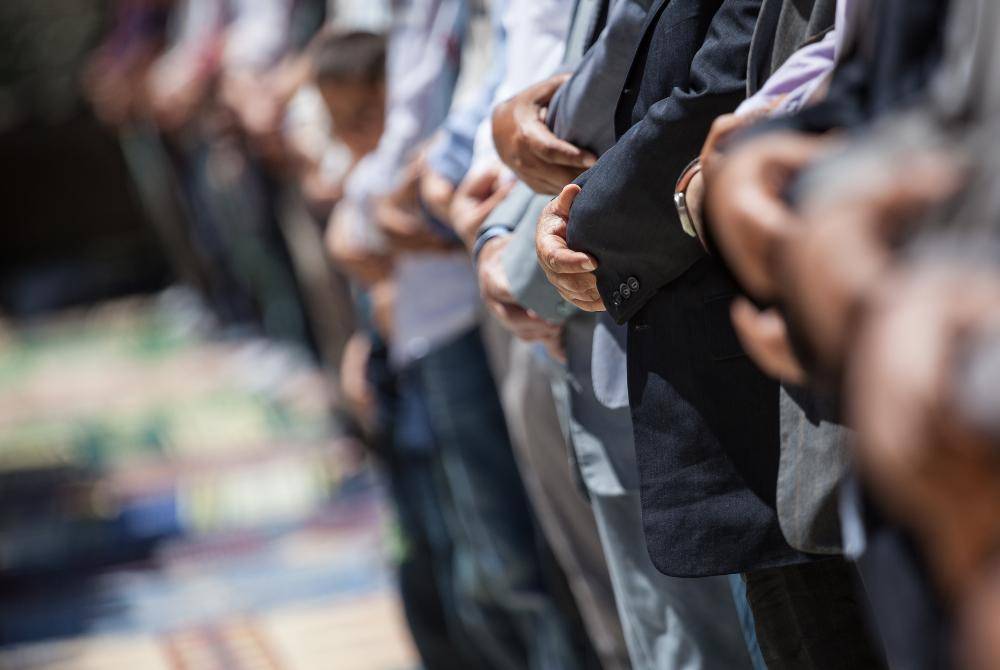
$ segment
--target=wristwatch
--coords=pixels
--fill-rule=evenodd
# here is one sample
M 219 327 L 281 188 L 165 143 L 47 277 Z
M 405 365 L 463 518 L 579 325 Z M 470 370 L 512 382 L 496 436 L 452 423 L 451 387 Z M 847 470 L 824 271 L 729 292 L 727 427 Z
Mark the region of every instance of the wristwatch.
M 675 186 L 674 193 L 674 202 L 683 230 L 689 235 L 697 238 L 698 234 L 693 215 L 687 203 L 687 190 L 691 181 L 701 171 L 700 158 L 696 158 L 687 165 L 682 173 Z

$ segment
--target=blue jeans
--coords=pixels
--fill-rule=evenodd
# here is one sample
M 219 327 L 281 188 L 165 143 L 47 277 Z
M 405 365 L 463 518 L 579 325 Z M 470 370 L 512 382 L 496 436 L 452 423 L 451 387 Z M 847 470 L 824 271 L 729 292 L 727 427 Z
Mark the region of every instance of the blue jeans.
M 426 355 L 415 364 L 441 458 L 452 517 L 448 521 L 455 547 L 456 575 L 462 593 L 473 594 L 476 606 L 461 613 L 466 624 L 475 631 L 483 650 L 496 668 L 575 669 L 585 665 L 571 650 L 569 623 L 553 599 L 546 585 L 535 523 L 509 441 L 503 413 L 478 328 Z
M 754 670 L 768 670 L 757 640 L 755 628 L 755 621 L 746 594 L 746 586 L 741 575 L 731 573 L 728 577 L 741 627 L 753 666 Z
M 398 560 L 398 579 L 403 610 L 414 642 L 424 667 L 436 670 L 461 670 L 489 665 L 478 651 L 478 643 L 466 628 L 459 613 L 459 604 L 464 595 L 456 590 L 453 577 L 454 549 L 445 521 L 447 499 L 440 495 L 440 454 L 434 443 L 426 408 L 419 387 L 389 371 L 386 349 L 376 346 L 369 361 L 368 374 L 377 394 L 379 415 L 373 447 L 387 476 L 391 496 L 395 505 L 402 548 Z

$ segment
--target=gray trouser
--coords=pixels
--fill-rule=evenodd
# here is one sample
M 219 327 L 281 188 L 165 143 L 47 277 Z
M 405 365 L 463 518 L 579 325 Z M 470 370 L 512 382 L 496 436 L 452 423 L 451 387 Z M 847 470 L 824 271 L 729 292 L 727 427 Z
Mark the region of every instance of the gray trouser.
M 629 655 L 618 618 L 612 585 L 593 514 L 579 488 L 570 462 L 568 448 L 552 394 L 550 374 L 545 363 L 538 359 L 534 346 L 511 337 L 490 319 L 484 319 L 483 332 L 497 380 L 512 442 L 528 495 L 540 525 L 567 580 L 587 632 L 605 670 L 625 669 L 629 667 Z
M 620 615 L 634 670 L 727 670 L 752 667 L 727 577 L 687 578 L 668 577 L 657 570 L 649 557 L 642 528 L 639 495 L 629 492 L 621 495 L 606 496 L 591 494 L 591 501 L 611 575 Z
M 633 442 L 633 429 L 624 386 L 624 354 L 620 331 L 597 324 L 595 318 L 575 318 L 567 323 L 565 342 L 569 361 L 565 377 L 553 384 L 553 392 L 568 417 L 572 442 L 597 522 L 633 667 L 637 670 L 708 670 L 752 667 L 728 577 L 685 579 L 665 576 L 654 567 L 647 548 L 638 491 L 639 477 Z

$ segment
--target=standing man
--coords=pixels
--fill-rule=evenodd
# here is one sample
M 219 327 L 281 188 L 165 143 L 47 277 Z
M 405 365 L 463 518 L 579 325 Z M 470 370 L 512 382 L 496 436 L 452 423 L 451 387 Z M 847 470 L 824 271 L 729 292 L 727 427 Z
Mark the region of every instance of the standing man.
M 534 250 L 535 222 L 549 197 L 581 173 L 615 142 L 613 108 L 629 68 L 633 46 L 638 43 L 651 5 L 644 0 L 618 0 L 588 16 L 607 16 L 606 24 L 588 19 L 587 8 L 600 3 L 580 1 L 567 50 L 589 48 L 570 79 L 563 75 L 530 87 L 501 105 L 494 114 L 494 137 L 501 158 L 524 181 L 491 215 L 479 232 L 475 244 L 481 288 L 489 306 L 518 336 L 531 338 L 549 322 L 565 323 L 564 343 L 569 375 L 553 385 L 570 415 L 570 436 L 601 535 L 634 668 L 729 668 L 750 666 L 728 585 L 725 578 L 680 579 L 663 576 L 651 563 L 642 528 L 638 495 L 638 481 L 624 381 L 624 355 L 615 326 L 599 328 L 595 316 L 582 313 L 557 295 L 540 272 Z M 546 109 L 555 133 L 541 119 Z

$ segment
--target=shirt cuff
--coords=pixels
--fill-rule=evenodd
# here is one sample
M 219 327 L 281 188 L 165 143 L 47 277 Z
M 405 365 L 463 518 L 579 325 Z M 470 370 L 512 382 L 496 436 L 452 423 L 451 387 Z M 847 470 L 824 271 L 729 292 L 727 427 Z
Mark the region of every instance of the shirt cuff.
M 486 228 L 479 233 L 474 243 L 472 250 L 472 259 L 474 264 L 477 264 L 480 255 L 485 245 L 491 240 L 498 237 L 510 235 L 512 231 L 504 225 L 494 225 Z
M 456 188 L 466 174 L 472 161 L 472 147 L 463 142 L 452 134 L 446 132 L 433 143 L 427 154 L 427 162 L 431 169 L 452 183 Z

